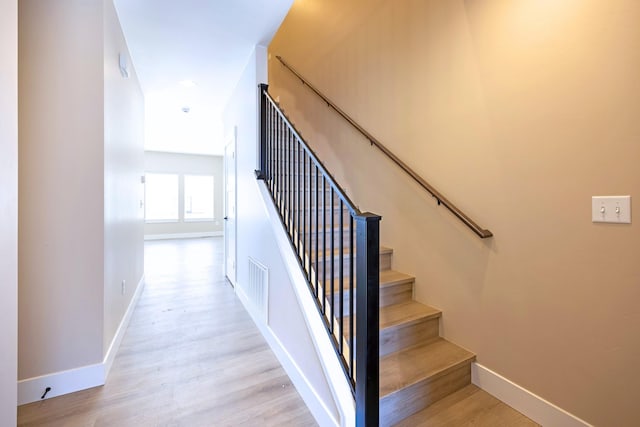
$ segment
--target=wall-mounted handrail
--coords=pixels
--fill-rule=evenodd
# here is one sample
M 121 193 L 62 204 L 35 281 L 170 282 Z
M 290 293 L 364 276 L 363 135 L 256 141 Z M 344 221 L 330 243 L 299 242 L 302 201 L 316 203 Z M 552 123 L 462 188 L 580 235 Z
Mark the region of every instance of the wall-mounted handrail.
M 328 98 L 290 65 L 280 56 L 275 57 L 305 85 L 325 102 L 330 107 L 334 110 L 365 137 L 371 144 L 375 146 L 437 200 L 438 205 L 442 205 L 460 220 L 476 234 L 481 238 L 488 238 L 493 236 L 492 232 L 480 226 L 432 186 L 372 135 Z

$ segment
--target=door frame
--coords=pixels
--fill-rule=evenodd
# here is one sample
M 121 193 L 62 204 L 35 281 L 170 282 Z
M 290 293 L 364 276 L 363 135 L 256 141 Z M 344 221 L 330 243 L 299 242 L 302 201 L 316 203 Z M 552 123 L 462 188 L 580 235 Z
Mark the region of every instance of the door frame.
M 237 151 L 237 126 L 234 126 L 231 134 L 227 137 L 224 149 L 224 238 L 224 272 L 225 276 L 234 288 L 237 281 Z M 233 189 L 233 202 L 235 209 L 233 220 L 233 237 L 235 241 L 233 247 L 233 271 L 228 271 L 227 255 L 229 242 L 228 224 L 229 218 L 228 204 L 227 200 L 228 196 L 228 161 L 232 161 L 234 170 Z M 228 160 L 227 150 L 229 146 L 232 146 L 233 158 Z

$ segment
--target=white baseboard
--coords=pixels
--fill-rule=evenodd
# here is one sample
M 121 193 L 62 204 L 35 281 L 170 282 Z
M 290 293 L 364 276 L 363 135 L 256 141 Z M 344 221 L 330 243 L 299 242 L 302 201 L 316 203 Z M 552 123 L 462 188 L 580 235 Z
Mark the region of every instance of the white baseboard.
M 223 231 L 214 231 L 212 232 L 207 232 L 185 233 L 161 234 L 147 234 L 144 236 L 144 240 L 159 240 L 178 239 L 197 238 L 212 237 L 223 236 Z
M 339 426 L 339 423 L 335 416 L 320 397 L 315 389 L 298 365 L 279 339 L 274 333 L 270 327 L 259 320 L 259 316 L 255 313 L 246 295 L 240 286 L 234 288 L 240 300 L 274 353 L 308 408 L 320 426 Z
M 58 372 L 41 376 L 18 381 L 18 405 L 22 405 L 40 400 L 47 387 L 52 388 L 46 395 L 46 399 L 58 396 L 94 387 L 104 385 L 105 382 L 104 365 L 101 363 L 96 364 L 65 371 Z
M 497 373 L 477 363 L 472 363 L 472 383 L 494 396 L 539 424 L 543 426 L 584 427 L 590 427 L 591 425 L 539 396 L 523 388 Z
M 117 330 L 115 335 L 103 360 L 105 381 L 109 374 L 114 360 L 130 321 L 131 317 L 141 295 L 145 284 L 145 276 L 143 275 L 139 281 L 136 290 L 133 295 L 130 302 Z
M 52 389 L 45 395 L 47 399 L 95 387 L 104 385 L 129 322 L 134 309 L 141 294 L 144 286 L 144 275 L 140 281 L 116 333 L 102 363 L 82 367 L 41 376 L 18 381 L 17 385 L 18 393 L 18 405 L 28 404 L 40 400 L 47 387 Z

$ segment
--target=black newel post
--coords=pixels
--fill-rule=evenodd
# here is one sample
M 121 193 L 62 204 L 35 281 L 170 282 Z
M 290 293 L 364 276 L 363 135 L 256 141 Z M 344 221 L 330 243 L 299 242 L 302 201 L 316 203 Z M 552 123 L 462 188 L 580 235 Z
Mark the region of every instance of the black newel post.
M 259 115 L 260 119 L 259 142 L 259 155 L 258 164 L 259 169 L 255 171 L 257 179 L 265 180 L 266 176 L 267 137 L 267 116 L 268 100 L 265 94 L 268 88 L 268 84 L 258 84 L 259 96 Z
M 356 301 L 356 323 L 357 327 L 356 340 L 356 427 L 377 427 L 379 423 L 379 226 L 381 217 L 370 213 L 365 213 L 355 217 L 356 225 L 356 277 L 357 282 Z

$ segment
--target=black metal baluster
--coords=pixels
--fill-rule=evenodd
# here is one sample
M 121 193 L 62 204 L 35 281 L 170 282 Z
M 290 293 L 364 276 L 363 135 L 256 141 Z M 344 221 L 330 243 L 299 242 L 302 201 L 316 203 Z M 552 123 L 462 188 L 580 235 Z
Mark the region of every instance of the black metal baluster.
M 285 206 L 283 222 L 288 232 L 290 225 L 289 221 L 290 201 L 290 196 L 291 192 L 289 176 L 289 170 L 290 130 L 288 126 L 285 126 L 285 139 L 284 172 L 284 178 L 287 191 L 286 190 L 285 197 Z
M 311 177 L 312 171 L 312 163 L 310 155 L 307 153 L 307 161 L 306 165 L 307 169 L 306 180 L 307 183 L 305 189 L 307 219 L 306 224 L 307 228 L 306 237 L 307 246 L 306 247 L 306 252 L 308 255 L 306 259 L 308 264 L 307 268 L 309 275 L 310 284 L 312 285 L 311 278 L 311 273 L 312 267 L 311 263 L 312 259 L 312 245 L 311 241 L 312 233 L 312 219 L 313 215 L 312 202 L 312 181 Z
M 275 170 L 275 197 L 276 207 L 279 214 L 280 208 L 279 202 L 280 186 L 280 182 L 279 178 L 280 174 L 280 155 L 279 144 L 278 131 L 279 121 L 276 115 L 274 126 L 275 160 L 276 169 Z
M 286 168 L 286 135 L 287 127 L 285 122 L 281 118 L 281 133 L 280 137 L 282 154 L 281 152 L 281 177 L 282 185 L 281 208 L 281 219 L 286 228 L 286 205 L 287 191 Z
M 274 125 L 273 120 L 273 105 L 269 104 L 269 119 L 268 117 L 269 124 L 269 136 L 268 136 L 270 148 L 270 171 L 271 169 L 270 189 L 272 196 L 274 196 L 275 190 L 275 154 L 273 132 Z
M 323 258 L 322 256 L 323 269 L 322 267 L 323 275 L 322 283 L 323 291 L 322 310 L 323 316 L 326 312 L 327 286 L 326 274 L 327 270 L 327 253 L 326 234 L 327 230 L 326 223 L 326 179 L 323 174 L 322 183 L 322 200 L 323 234 Z
M 296 166 L 298 169 L 296 175 L 296 181 L 298 181 L 298 185 L 296 189 L 296 196 L 298 199 L 298 226 L 296 238 L 296 253 L 300 259 L 300 244 L 302 240 L 300 233 L 302 229 L 302 223 L 300 222 L 303 218 L 302 213 L 302 199 L 300 196 L 300 185 L 302 173 L 302 168 L 300 163 L 302 162 L 302 157 L 301 153 L 302 147 L 302 143 L 299 143 L 296 153 L 297 157 L 296 162 Z
M 272 195 L 274 191 L 273 185 L 274 183 L 274 149 L 273 144 L 274 146 L 273 135 L 273 106 L 269 104 L 268 132 L 269 148 L 269 185 Z
M 265 167 L 266 171 L 265 172 L 266 177 L 265 181 L 270 191 L 270 184 L 271 164 L 271 160 L 270 143 L 271 145 L 270 136 L 270 122 L 269 124 L 271 110 L 270 105 L 265 102 L 263 105 L 265 109 L 263 113 L 264 117 L 264 127 L 261 131 L 265 136 L 265 144 L 266 148 Z
M 276 121 L 277 113 L 274 105 L 273 109 L 271 122 L 272 126 L 271 131 L 272 144 L 273 166 L 273 175 L 272 180 L 273 178 L 272 189 L 272 194 L 275 200 L 276 195 L 277 175 L 277 150 L 276 127 Z
M 335 262 L 334 257 L 334 238 L 335 240 L 334 231 L 334 192 L 333 187 L 331 191 L 330 202 L 330 257 L 330 279 L 331 285 L 330 292 L 331 298 L 330 302 L 331 314 L 330 318 L 331 324 L 330 328 L 332 335 L 334 332 L 335 304 L 335 295 L 334 288 L 335 284 L 334 279 L 335 276 L 334 267 Z
M 296 220 L 297 216 L 296 203 L 297 191 L 296 170 L 296 153 L 299 142 L 295 137 L 293 140 L 291 156 L 292 160 L 291 159 L 292 176 L 291 176 L 293 192 L 292 193 L 292 231 L 291 240 L 294 244 L 294 247 L 296 247 L 297 226 L 297 222 Z
M 275 184 L 274 179 L 275 181 L 275 154 L 274 139 L 273 135 L 274 131 L 274 124 L 273 120 L 274 108 L 270 103 L 269 114 L 269 140 L 270 150 L 269 148 L 270 154 L 270 186 L 271 194 L 273 195 L 275 190 L 274 186 Z
M 342 199 L 341 198 L 339 203 L 340 211 L 340 215 L 338 235 L 339 239 L 338 243 L 339 249 L 339 318 L 339 346 L 340 354 L 344 354 L 343 344 L 344 340 L 344 268 L 344 252 L 343 235 L 344 231 L 343 216 L 343 210 L 344 208 Z
M 285 168 L 287 175 L 287 187 L 289 188 L 289 192 L 287 194 L 287 233 L 291 236 L 291 213 L 293 189 L 291 185 L 291 148 L 293 144 L 291 142 L 291 137 L 292 133 L 290 128 L 287 126 L 287 153 L 286 157 L 287 161 L 286 168 Z
M 282 118 L 278 115 L 278 132 L 277 136 L 278 144 L 278 167 L 279 175 L 278 179 L 279 185 L 279 195 L 278 199 L 279 209 L 278 209 L 281 219 L 283 216 L 283 197 L 284 193 L 283 180 L 283 139 L 282 134 L 283 126 L 283 122 Z
M 305 150 L 302 160 L 302 202 L 304 214 L 304 219 L 302 222 L 302 264 L 304 268 L 305 273 L 307 276 L 307 281 L 309 278 L 309 269 L 307 266 L 307 222 L 309 215 L 309 209 L 307 205 L 307 190 L 308 186 L 307 181 L 307 159 L 308 155 Z
M 278 179 L 279 170 L 278 169 L 279 165 L 278 156 L 278 148 L 277 127 L 278 123 L 277 122 L 277 117 L 274 113 L 273 124 L 273 133 L 274 155 L 274 192 L 273 194 L 277 209 L 279 208 L 277 200 L 278 194 L 278 188 L 279 184 Z
M 315 280 L 316 298 L 318 298 L 319 292 L 318 264 L 319 254 L 319 232 L 320 228 L 319 221 L 319 170 L 317 165 L 315 165 L 315 230 L 315 268 L 314 266 L 315 274 Z
M 289 183 L 291 190 L 289 197 L 289 229 L 288 229 L 290 237 L 294 237 L 293 218 L 294 195 L 293 182 L 293 150 L 294 144 L 293 133 L 289 131 L 289 151 L 288 155 L 289 163 L 288 171 L 289 175 L 288 177 Z
M 352 215 L 350 212 L 349 219 L 349 294 L 349 355 L 350 353 L 349 362 L 349 374 L 350 378 L 354 379 L 354 343 L 355 339 L 354 332 L 354 320 L 355 316 L 354 307 L 354 293 L 355 289 L 354 282 L 354 235 L 353 231 L 354 225 L 354 220 Z

